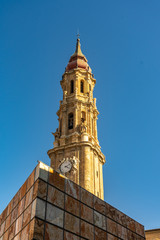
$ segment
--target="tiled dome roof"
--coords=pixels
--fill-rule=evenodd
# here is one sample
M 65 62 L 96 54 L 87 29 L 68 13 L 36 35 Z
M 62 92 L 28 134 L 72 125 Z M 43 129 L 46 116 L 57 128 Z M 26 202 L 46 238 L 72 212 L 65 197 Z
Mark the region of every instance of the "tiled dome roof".
M 86 70 L 90 72 L 91 72 L 91 70 L 87 62 L 88 62 L 86 58 L 83 54 L 81 50 L 80 41 L 80 40 L 81 39 L 77 38 L 76 50 L 74 54 L 71 56 L 68 64 L 66 68 L 66 72 L 67 72 L 75 68 L 81 68 Z

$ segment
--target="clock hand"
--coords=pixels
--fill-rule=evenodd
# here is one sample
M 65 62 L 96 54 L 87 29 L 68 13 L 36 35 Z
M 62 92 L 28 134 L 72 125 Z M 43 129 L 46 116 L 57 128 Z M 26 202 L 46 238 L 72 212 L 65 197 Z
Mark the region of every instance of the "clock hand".
M 70 167 L 70 165 L 67 165 L 67 166 L 64 167 L 67 168 L 69 169 Z

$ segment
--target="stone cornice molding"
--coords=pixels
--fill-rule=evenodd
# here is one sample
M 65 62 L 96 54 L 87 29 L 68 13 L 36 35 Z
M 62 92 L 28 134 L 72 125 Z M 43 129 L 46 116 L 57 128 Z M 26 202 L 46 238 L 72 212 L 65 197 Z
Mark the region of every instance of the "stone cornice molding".
M 97 154 L 101 163 L 104 164 L 106 162 L 104 154 L 102 153 L 99 147 L 93 145 L 91 142 L 82 141 L 80 142 L 66 144 L 62 146 L 60 146 L 50 149 L 47 153 L 49 156 L 51 153 L 55 153 L 57 151 L 70 148 L 84 146 L 90 146 Z

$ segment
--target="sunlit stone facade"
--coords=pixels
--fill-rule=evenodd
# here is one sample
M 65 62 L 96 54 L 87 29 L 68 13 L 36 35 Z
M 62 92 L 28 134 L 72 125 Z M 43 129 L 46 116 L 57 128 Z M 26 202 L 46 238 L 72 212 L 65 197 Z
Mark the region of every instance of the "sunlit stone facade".
M 97 117 L 99 113 L 96 106 L 96 99 L 92 97 L 96 81 L 88 64 L 86 57 L 82 54 L 80 46 L 80 40 L 77 39 L 76 51 L 71 57 L 69 62 L 62 77 L 61 84 L 63 92 L 63 99 L 60 103 L 60 107 L 57 113 L 59 122 L 59 126 L 54 134 L 55 137 L 54 148 L 48 151 L 48 154 L 51 160 L 51 166 L 58 172 L 62 160 L 64 159 L 76 158 L 76 167 L 64 175 L 70 179 L 95 195 L 103 199 L 104 196 L 103 191 L 103 178 L 102 167 L 105 162 L 105 158 L 101 151 L 97 136 Z
M 146 240 L 160 240 L 160 229 L 153 229 L 149 230 L 146 230 L 145 232 Z

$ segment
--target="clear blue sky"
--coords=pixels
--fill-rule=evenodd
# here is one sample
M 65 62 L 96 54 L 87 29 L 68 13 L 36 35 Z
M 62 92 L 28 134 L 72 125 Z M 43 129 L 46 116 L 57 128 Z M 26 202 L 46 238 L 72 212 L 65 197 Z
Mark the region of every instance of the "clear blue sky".
M 52 134 L 58 126 L 56 112 L 59 107 L 59 102 L 62 98 L 62 91 L 60 85 L 60 80 L 69 59 L 75 49 L 77 28 L 80 30 L 82 50 L 86 56 L 97 80 L 94 95 L 97 99 L 97 106 L 100 113 L 98 123 L 98 131 L 99 141 L 107 161 L 104 167 L 104 182 L 105 200 L 144 225 L 146 229 L 160 227 L 160 0 L 110 0 L 95 1 L 83 0 L 79 1 L 41 0 L 30 0 L 26 1 L 14 0 L 0 0 L 0 167 L 0 212 L 2 211 L 32 171 L 39 159 L 49 166 L 50 162 L 46 151 L 53 147 L 53 138 Z

